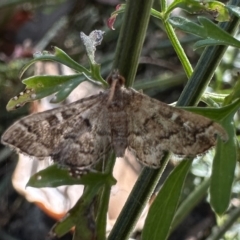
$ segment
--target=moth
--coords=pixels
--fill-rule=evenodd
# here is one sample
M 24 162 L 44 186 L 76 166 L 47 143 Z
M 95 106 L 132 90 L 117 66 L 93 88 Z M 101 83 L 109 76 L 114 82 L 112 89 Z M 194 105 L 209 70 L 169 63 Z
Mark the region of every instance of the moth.
M 86 167 L 96 163 L 99 160 L 112 148 L 115 152 L 117 157 L 123 157 L 127 148 L 136 158 L 140 162 L 148 167 L 157 168 L 161 167 L 161 160 L 165 152 L 169 151 L 177 155 L 187 157 L 194 157 L 207 151 L 216 144 L 216 136 L 218 135 L 222 140 L 227 141 L 228 135 L 220 125 L 209 119 L 199 115 L 177 108 L 168 105 L 138 92 L 131 88 L 124 88 L 125 79 L 115 70 L 108 79 L 110 88 L 99 93 L 58 108 L 40 113 L 33 114 L 21 119 L 11 126 L 2 136 L 2 143 L 11 147 L 21 153 L 40 158 L 50 157 L 57 163 L 74 167 Z

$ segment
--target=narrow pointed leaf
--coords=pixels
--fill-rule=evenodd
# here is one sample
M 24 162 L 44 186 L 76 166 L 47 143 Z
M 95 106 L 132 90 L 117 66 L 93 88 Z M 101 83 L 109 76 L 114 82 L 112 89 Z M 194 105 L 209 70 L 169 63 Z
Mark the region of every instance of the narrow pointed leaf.
M 226 119 L 222 124 L 228 132 L 229 136 L 229 140 L 225 143 L 219 140 L 217 144 L 216 153 L 213 162 L 211 181 L 210 190 L 210 203 L 214 210 L 218 215 L 222 215 L 228 209 L 230 202 L 232 190 L 232 186 L 234 178 L 234 173 L 236 165 L 237 155 L 236 146 L 235 131 L 234 124 L 230 119 Z
M 152 240 L 159 240 L 159 239 L 163 240 L 167 238 L 171 225 L 181 194 L 182 188 L 187 174 L 191 165 L 191 161 L 182 161 L 172 172 L 167 179 L 158 194 L 149 211 L 145 224 L 142 235 L 142 239 L 145 240 L 151 239 Z
M 28 182 L 26 186 L 29 186 L 37 188 L 46 187 L 56 187 L 64 185 L 71 185 L 78 184 L 87 185 L 104 184 L 108 184 L 113 185 L 117 182 L 116 181 L 113 177 L 108 174 L 100 173 L 88 173 L 85 175 L 83 175 L 79 178 L 73 177 L 70 175 L 68 170 L 55 164 L 33 175 Z
M 239 109 L 240 105 L 240 100 L 238 100 L 223 109 L 228 110 L 225 115 L 221 120 L 221 124 L 227 131 L 229 136 L 229 140 L 225 143 L 218 141 L 216 152 L 213 163 L 211 182 L 210 189 L 210 201 L 212 206 L 214 210 L 218 215 L 222 215 L 229 207 L 232 189 L 232 186 L 234 178 L 234 174 L 237 158 L 237 149 L 236 142 L 235 129 L 233 119 L 235 112 Z
M 232 116 L 232 114 L 236 112 L 240 106 L 240 99 L 238 99 L 238 100 L 229 105 L 219 108 L 214 108 L 196 107 L 179 107 L 179 108 L 199 114 L 209 118 L 220 123 L 224 121 L 228 116 Z
M 195 43 L 194 42 L 193 49 L 195 50 L 202 47 L 212 46 L 221 45 L 228 45 L 225 41 L 221 41 L 213 39 L 203 39 L 205 40 L 200 40 Z
M 86 80 L 85 76 L 81 74 L 75 74 L 77 75 L 57 76 L 33 76 L 22 81 L 26 86 L 25 90 L 17 96 L 10 99 L 7 105 L 7 110 L 10 111 L 22 106 L 26 103 L 37 100 L 58 92 L 58 93 L 54 98 L 52 102 L 56 103 L 61 101 L 65 99 L 71 92 L 73 90 L 82 82 Z
M 61 63 L 77 71 L 82 73 L 83 72 L 88 75 L 91 73 L 86 69 L 86 68 L 79 64 L 71 58 L 62 50 L 56 47 L 54 47 L 54 52 L 53 54 L 47 51 L 39 52 L 35 53 L 34 55 L 34 59 L 24 66 L 20 73 L 20 78 L 26 70 L 33 64 L 38 61 L 53 61 Z
M 170 24 L 177 28 L 181 29 L 182 31 L 186 32 L 199 36 L 203 38 L 207 38 L 208 36 L 206 32 L 203 27 L 203 26 L 197 24 L 193 22 L 186 18 L 180 17 L 172 17 L 167 20 L 171 23 Z
M 219 43 L 219 44 L 224 45 L 228 45 L 240 48 L 240 41 L 239 41 L 223 30 L 217 25 L 208 19 L 203 17 L 198 17 L 198 19 L 201 24 L 202 25 L 199 25 L 185 18 L 181 17 L 172 17 L 168 20 L 173 26 L 178 28 L 186 32 L 196 35 L 205 39 L 207 39 L 211 40 L 210 43 L 211 45 Z M 197 47 L 198 47 L 202 46 L 198 42 Z M 207 42 L 203 42 L 205 47 L 206 43 Z

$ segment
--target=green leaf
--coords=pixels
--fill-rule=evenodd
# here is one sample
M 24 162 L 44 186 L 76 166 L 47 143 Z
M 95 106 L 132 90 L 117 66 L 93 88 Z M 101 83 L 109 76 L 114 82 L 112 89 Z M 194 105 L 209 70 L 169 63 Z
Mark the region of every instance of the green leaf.
M 174 0 L 168 7 L 166 13 L 168 14 L 174 10 L 174 9 L 179 7 L 188 12 L 191 13 L 201 12 L 201 11 L 205 10 L 205 8 L 203 4 L 201 4 L 201 2 L 193 0 Z
M 43 98 L 57 92 L 57 93 L 51 100 L 52 103 L 56 103 L 64 100 L 71 92 L 75 88 L 82 82 L 86 80 L 85 76 L 81 74 L 75 74 L 77 75 L 57 76 L 33 76 L 22 81 L 26 86 L 25 90 L 18 95 L 19 96 L 14 97 L 8 102 L 7 106 L 7 110 L 10 111 L 22 106 L 26 103 L 32 101 Z
M 232 189 L 232 186 L 234 178 L 234 174 L 237 158 L 237 151 L 235 129 L 233 119 L 235 113 L 239 108 L 240 104 L 240 100 L 238 100 L 233 103 L 223 108 L 225 111 L 224 115 L 220 121 L 221 125 L 225 128 L 229 136 L 229 140 L 225 143 L 218 141 L 216 152 L 213 163 L 211 182 L 210 189 L 210 201 L 212 206 L 214 210 L 218 215 L 222 215 L 229 207 Z
M 205 40 L 201 40 L 197 41 L 193 46 L 194 51 L 195 50 L 199 48 L 204 47 L 218 45 L 226 45 L 226 42 L 224 41 L 220 41 L 212 39 L 203 39 Z
M 222 215 L 228 208 L 230 203 L 232 188 L 234 177 L 234 173 L 236 165 L 237 155 L 236 145 L 235 130 L 234 124 L 232 120 L 232 116 L 226 119 L 222 123 L 223 127 L 227 130 L 229 136 L 229 140 L 225 143 L 218 141 L 216 149 L 216 153 L 213 162 L 211 181 L 210 190 L 210 201 L 211 205 L 214 210 L 218 215 Z
M 13 110 L 22 106 L 26 103 L 32 101 L 43 98 L 57 92 L 57 94 L 51 100 L 52 103 L 57 103 L 64 100 L 71 92 L 75 88 L 82 82 L 87 79 L 97 84 L 97 82 L 103 86 L 108 86 L 108 84 L 101 76 L 100 65 L 91 62 L 91 72 L 82 66 L 77 63 L 72 59 L 63 51 L 55 46 L 55 54 L 52 54 L 46 51 L 35 53 L 34 59 L 26 64 L 23 68 L 21 72 L 20 77 L 25 72 L 27 68 L 37 61 L 42 61 L 46 60 L 51 61 L 55 61 L 66 65 L 71 68 L 75 69 L 77 71 L 81 73 L 79 74 L 64 76 L 53 75 L 47 76 L 34 76 L 23 80 L 23 82 L 26 86 L 25 90 L 18 95 L 11 99 L 7 105 L 7 110 L 9 111 Z M 92 42 L 96 44 L 99 42 Z
M 223 3 L 216 1 L 204 1 L 204 3 L 200 1 L 190 0 L 174 0 L 169 6 L 166 12 L 167 15 L 171 12 L 176 8 L 179 7 L 188 12 L 192 14 L 196 14 L 197 12 L 201 12 L 205 11 L 213 15 L 216 21 L 223 22 L 231 20 L 227 9 Z
M 184 110 L 192 112 L 206 117 L 212 119 L 213 121 L 220 122 L 222 118 L 224 118 L 226 113 L 230 110 L 229 109 L 225 107 L 220 108 L 202 107 L 177 107 Z
M 238 100 L 233 103 L 224 107 L 219 108 L 197 107 L 177 107 L 188 111 L 190 111 L 194 113 L 202 115 L 213 120 L 214 121 L 221 123 L 224 122 L 226 117 L 230 115 L 231 116 L 233 115 L 231 115 L 235 110 L 235 113 L 238 109 L 240 104 L 240 100 Z
M 102 78 L 100 71 L 100 66 L 94 62 L 95 63 L 91 63 L 91 71 L 88 70 L 81 65 L 80 65 L 71 58 L 63 51 L 55 46 L 54 49 L 56 53 L 52 54 L 46 51 L 34 53 L 34 59 L 29 62 L 25 65 L 21 71 L 20 78 L 26 70 L 34 63 L 38 61 L 55 61 L 63 64 L 81 73 L 76 75 L 64 76 L 57 76 L 59 75 L 51 76 L 35 76 L 26 79 L 22 81 L 27 85 L 25 91 L 18 96 L 11 99 L 7 106 L 7 110 L 13 110 L 24 105 L 27 102 L 42 98 L 52 94 L 58 92 L 55 96 L 51 101 L 53 103 L 57 103 L 65 99 L 77 85 L 87 79 L 95 83 L 100 82 L 103 86 L 107 87 L 108 83 Z
M 64 185 L 72 185 L 76 184 L 89 185 L 93 186 L 97 184 L 103 185 L 106 184 L 115 185 L 116 181 L 113 177 L 108 174 L 100 173 L 89 173 L 78 178 L 73 177 L 70 175 L 68 170 L 56 164 L 53 165 L 33 175 L 28 182 L 26 186 L 29 186 L 37 188 L 48 187 L 56 187 Z
M 167 179 L 158 194 L 149 211 L 148 215 L 146 219 L 145 224 L 142 235 L 142 239 L 145 240 L 151 239 L 152 240 L 159 240 L 159 239 L 163 240 L 167 238 L 171 225 L 181 194 L 182 188 L 187 174 L 191 165 L 191 161 L 182 161 L 172 172 Z
M 34 63 L 38 61 L 53 61 L 61 63 L 77 71 L 78 72 L 83 73 L 83 72 L 88 75 L 91 75 L 90 71 L 86 69 L 86 68 L 79 64 L 71 58 L 62 50 L 56 47 L 54 47 L 54 54 L 50 53 L 47 51 L 40 52 L 36 52 L 34 55 L 34 59 L 29 62 L 29 63 L 25 65 L 21 71 L 20 76 L 21 77 L 26 70 Z
M 194 46 L 195 49 L 201 47 L 206 46 L 207 42 L 210 45 L 228 45 L 240 48 L 240 41 L 239 41 L 223 30 L 218 26 L 208 19 L 203 17 L 198 17 L 198 19 L 201 24 L 202 25 L 199 25 L 185 18 L 179 17 L 173 17 L 169 19 L 169 21 L 173 26 L 178 28 L 184 31 L 198 36 L 204 38 L 210 42 L 205 41 L 201 41 L 196 43 Z

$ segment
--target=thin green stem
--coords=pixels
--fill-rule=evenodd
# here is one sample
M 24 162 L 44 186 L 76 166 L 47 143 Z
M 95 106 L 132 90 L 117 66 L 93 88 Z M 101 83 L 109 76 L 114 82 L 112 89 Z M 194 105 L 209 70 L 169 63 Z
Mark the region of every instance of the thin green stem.
M 163 21 L 164 27 L 165 25 L 166 32 L 170 41 L 171 41 L 173 47 L 181 63 L 188 78 L 192 75 L 193 70 L 191 64 L 188 59 L 175 33 L 173 28 L 167 20 Z
M 164 14 L 164 18 L 163 23 L 165 27 L 166 32 L 171 43 L 181 63 L 188 78 L 190 78 L 191 75 L 193 71 L 192 67 L 177 37 L 172 26 L 168 23 L 167 18 L 168 20 L 168 15 Z M 167 1 L 165 0 L 160 0 L 161 8 L 162 13 L 165 13 L 167 10 Z
M 101 192 L 100 202 L 98 206 L 98 212 L 96 220 L 97 224 L 97 228 L 96 232 L 98 233 L 98 238 L 99 240 L 103 240 L 107 238 L 106 237 L 107 214 L 109 206 L 109 202 L 112 184 L 105 184 L 102 191 Z M 105 173 L 107 173 L 110 175 L 112 175 L 113 169 L 115 162 L 115 158 L 116 158 L 114 153 L 110 153 L 108 159 L 105 171 Z

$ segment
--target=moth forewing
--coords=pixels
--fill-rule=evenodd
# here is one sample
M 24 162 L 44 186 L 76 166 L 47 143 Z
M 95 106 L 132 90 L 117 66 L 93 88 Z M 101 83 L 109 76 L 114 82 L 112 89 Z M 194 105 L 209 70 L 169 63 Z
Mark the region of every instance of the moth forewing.
M 115 71 L 108 79 L 111 88 L 100 93 L 80 100 L 62 107 L 44 112 L 31 115 L 19 120 L 8 129 L 2 136 L 2 143 L 28 155 L 38 157 L 50 157 L 56 162 L 66 165 L 78 167 L 84 167 L 94 164 L 113 147 L 117 157 L 123 157 L 127 148 L 135 155 L 137 159 L 145 165 L 155 168 L 160 167 L 162 158 L 165 152 L 169 151 L 177 155 L 191 157 L 201 154 L 205 152 L 216 144 L 216 135 L 219 135 L 225 142 L 228 138 L 226 132 L 220 125 L 207 118 L 178 108 L 173 107 L 151 98 L 132 89 L 124 87 L 124 78 Z

